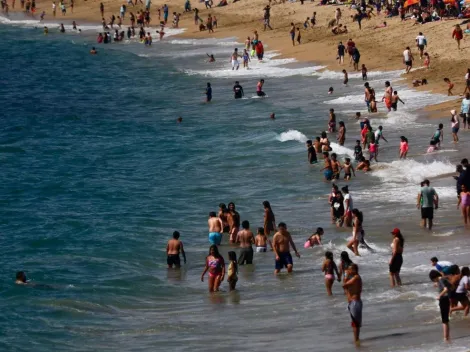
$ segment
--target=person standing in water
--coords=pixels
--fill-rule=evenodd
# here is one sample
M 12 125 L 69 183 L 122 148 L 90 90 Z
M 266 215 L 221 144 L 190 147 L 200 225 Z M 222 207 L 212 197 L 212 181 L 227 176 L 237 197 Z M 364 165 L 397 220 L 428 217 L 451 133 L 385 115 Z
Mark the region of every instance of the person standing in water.
M 269 244 L 272 249 L 272 245 L 269 239 L 266 235 L 264 231 L 264 229 L 265 228 L 259 227 L 257 232 L 257 236 L 255 238 L 256 253 L 263 252 L 267 252 L 267 245 L 269 242 Z
M 437 211 L 438 207 L 439 198 L 437 193 L 433 187 L 430 187 L 430 181 L 426 179 L 423 182 L 424 186 L 421 189 L 418 195 L 417 204 L 417 209 L 421 208 L 421 220 L 422 218 L 421 226 L 425 228 L 427 224 L 430 231 L 432 230 L 433 224 L 433 217 L 434 207 Z
M 348 302 L 348 308 L 352 321 L 351 325 L 353 330 L 354 341 L 357 347 L 360 345 L 360 330 L 362 323 L 362 316 L 363 304 L 361 299 L 362 287 L 362 279 L 358 272 L 358 268 L 357 264 L 351 264 L 350 268 L 347 271 L 348 275 L 348 279 L 344 282 L 343 287 L 345 290 Z
M 214 245 L 219 245 L 221 244 L 222 236 L 223 225 L 222 220 L 218 217 L 217 216 L 215 212 L 210 212 L 209 215 L 208 225 L 209 229 L 209 242 Z
M 324 160 L 324 168 L 320 171 L 323 171 L 324 175 L 325 181 L 331 181 L 333 177 L 333 172 L 332 165 L 331 161 L 329 157 L 329 153 L 327 152 L 323 152 Z
M 263 202 L 264 212 L 264 233 L 266 236 L 270 236 L 271 232 L 274 232 L 276 228 L 275 216 L 273 212 L 270 204 L 268 200 Z
M 345 125 L 343 121 L 340 121 L 339 123 L 339 127 L 337 139 L 338 143 L 340 146 L 344 146 L 345 139 L 346 135 L 346 130 Z
M 348 253 L 346 251 L 342 251 L 340 255 L 341 260 L 339 266 L 339 271 L 341 278 L 342 276 L 343 284 L 348 278 L 348 274 L 347 272 L 351 265 L 354 264 L 350 258 L 349 257 Z
M 344 226 L 349 227 L 353 226 L 352 225 L 352 218 L 353 202 L 351 195 L 349 194 L 349 190 L 348 186 L 344 186 L 343 188 L 342 186 L 342 191 L 344 194 L 344 218 L 343 216 L 344 222 Z
M 231 58 L 232 70 L 237 70 L 239 69 L 239 65 L 238 58 L 241 56 L 238 53 L 238 48 L 235 48 L 233 54 L 232 52 Z
M 262 97 L 266 96 L 266 95 L 263 91 L 262 89 L 265 81 L 263 80 L 265 79 L 261 79 L 257 84 L 257 89 L 256 87 L 257 95 L 257 96 Z
M 404 247 L 404 239 L 401 233 L 400 229 L 396 228 L 390 233 L 393 235 L 393 240 L 391 244 L 392 252 L 392 257 L 389 263 L 390 281 L 391 287 L 395 287 L 396 285 L 400 286 L 402 285 L 401 281 L 400 274 L 401 267 L 403 263 L 403 259 L 402 255 Z
M 241 265 L 248 264 L 252 264 L 253 260 L 253 250 L 252 245 L 255 241 L 253 233 L 250 229 L 250 223 L 245 219 L 242 223 L 242 230 L 238 232 L 236 239 L 236 243 L 240 243 L 240 249 L 241 247 L 240 254 L 238 260 L 238 264 Z
M 211 85 L 208 81 L 207 86 L 205 92 L 206 97 L 206 101 L 207 103 L 211 101 L 212 99 L 212 90 Z
M 406 137 L 402 136 L 401 135 L 400 140 L 401 140 L 399 150 L 399 158 L 402 159 L 406 159 L 407 154 L 409 149 L 408 141 Z
M 436 270 L 431 270 L 429 274 L 429 279 L 437 285 L 439 294 L 436 299 L 439 301 L 439 306 L 441 315 L 441 319 L 443 328 L 443 333 L 444 341 L 448 342 L 450 339 L 450 328 L 449 324 L 450 306 L 449 292 L 452 290 L 452 285 L 446 277 Z
M 298 252 L 290 234 L 287 230 L 287 227 L 285 223 L 282 222 L 278 224 L 278 232 L 274 235 L 273 240 L 273 250 L 275 254 L 275 270 L 274 272 L 277 276 L 284 266 L 287 268 L 288 273 L 291 273 L 293 269 L 293 262 L 292 257 L 290 253 L 290 245 L 294 250 L 296 256 L 300 258 L 300 254 Z
M 209 276 L 208 287 L 210 293 L 219 291 L 220 284 L 224 280 L 225 274 L 225 265 L 224 258 L 220 254 L 216 245 L 211 245 L 209 250 L 209 254 L 206 258 L 205 263 L 205 267 L 201 276 L 201 281 L 204 282 L 204 277 L 207 271 L 209 271 Z
M 353 224 L 353 228 L 352 239 L 348 242 L 347 247 L 352 251 L 353 251 L 356 256 L 360 255 L 358 251 L 359 246 L 360 245 L 358 244 L 363 242 L 363 229 L 362 225 L 363 221 L 363 214 L 357 209 L 353 209 L 352 212 Z
M 229 284 L 229 291 L 233 291 L 236 287 L 236 283 L 238 282 L 238 267 L 236 254 L 233 250 L 228 252 L 229 263 L 228 270 L 227 281 Z
M 186 265 L 186 257 L 182 242 L 179 240 L 180 234 L 178 231 L 173 231 L 173 238 L 168 241 L 166 249 L 167 255 L 167 264 L 169 269 L 173 268 L 174 265 L 176 269 L 181 267 L 179 252 L 183 255 L 184 262 Z
M 324 272 L 325 276 L 325 285 L 327 292 L 328 296 L 332 296 L 332 287 L 335 279 L 334 274 L 336 273 L 337 278 L 338 282 L 341 282 L 341 277 L 339 273 L 338 269 L 333 259 L 333 253 L 329 251 L 328 250 L 325 254 L 325 259 L 322 265 L 322 272 Z
M 241 99 L 244 95 L 243 89 L 241 85 L 240 86 L 239 81 L 236 81 L 234 86 L 233 89 L 235 99 Z
M 317 161 L 316 151 L 312 143 L 312 140 L 307 140 L 306 143 L 306 145 L 308 153 L 308 160 L 310 164 L 315 164 L 319 161 Z
M 228 213 L 227 220 L 230 227 L 229 238 L 229 242 L 231 243 L 235 243 L 240 226 L 240 217 L 239 213 L 235 210 L 235 205 L 232 201 L 228 205 L 229 212 Z

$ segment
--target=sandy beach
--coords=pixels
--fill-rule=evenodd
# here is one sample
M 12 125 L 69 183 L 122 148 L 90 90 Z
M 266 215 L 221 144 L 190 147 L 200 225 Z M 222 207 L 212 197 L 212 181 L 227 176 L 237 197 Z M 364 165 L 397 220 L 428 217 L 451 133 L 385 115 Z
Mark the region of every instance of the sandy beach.
M 273 30 L 263 31 L 263 9 L 267 4 L 267 0 L 240 1 L 234 4 L 230 2 L 226 7 L 215 7 L 206 10 L 204 3 L 191 2 L 192 9 L 198 7 L 200 19 L 206 20 L 208 13 L 217 16 L 218 24 L 215 33 L 201 32 L 194 23 L 194 12 L 184 13 L 184 0 L 177 0 L 170 3 L 170 24 L 173 11 L 181 13 L 180 27 L 187 29 L 179 36 L 190 38 L 214 38 L 237 37 L 241 43 L 257 29 L 261 39 L 268 49 L 278 51 L 280 57 L 294 58 L 300 62 L 312 62 L 324 65 L 327 70 L 340 71 L 344 68 L 350 73 L 353 67 L 348 64 L 339 65 L 336 60 L 337 46 L 340 40 L 345 44 L 351 37 L 361 53 L 361 64 L 365 64 L 369 71 L 405 70 L 402 60 L 403 50 L 409 45 L 415 58 L 413 70 L 409 74 L 401 76 L 411 85 L 412 80 L 427 78 L 428 85 L 416 89 L 445 94 L 447 87 L 442 78 L 447 77 L 455 84 L 454 93 L 456 97 L 455 103 L 433 106 L 426 110 L 433 111 L 432 116 L 440 116 L 451 107 L 458 108 L 460 104 L 459 96 L 465 88 L 466 59 L 470 46 L 464 37 L 462 44 L 462 50 L 458 51 L 456 42 L 452 37 L 452 29 L 462 20 L 452 19 L 415 25 L 413 20 L 401 21 L 399 17 L 386 18 L 383 12 L 378 16 L 363 20 L 361 31 L 351 17 L 355 10 L 351 10 L 348 6 L 319 6 L 317 2 L 273 3 L 271 11 L 271 24 Z M 100 1 L 84 1 L 80 0 L 75 2 L 73 15 L 69 9 L 66 16 L 60 15 L 58 10 L 57 18 L 63 18 L 65 22 L 73 20 L 102 23 L 99 8 Z M 427 50 L 431 59 L 430 70 L 425 69 L 414 40 L 420 31 L 427 37 Z M 348 27 L 348 33 L 335 36 L 327 26 L 327 22 L 335 17 L 335 10 L 339 7 L 343 13 L 340 23 Z M 110 0 L 103 1 L 107 22 L 112 14 L 118 17 L 120 5 L 124 2 Z M 289 36 L 289 31 L 291 22 L 301 29 L 302 40 L 300 45 L 292 46 Z M 46 19 L 52 20 L 51 2 L 47 1 L 37 1 L 37 15 L 46 10 Z M 154 1 L 151 8 L 153 27 L 158 25 L 157 9 L 164 5 L 165 1 Z M 316 27 L 304 29 L 303 22 L 316 11 Z M 145 4 L 137 6 L 128 6 L 127 12 L 135 12 L 145 8 Z M 124 26 L 130 25 L 128 15 L 123 22 Z M 388 24 L 385 28 L 378 28 L 384 21 Z

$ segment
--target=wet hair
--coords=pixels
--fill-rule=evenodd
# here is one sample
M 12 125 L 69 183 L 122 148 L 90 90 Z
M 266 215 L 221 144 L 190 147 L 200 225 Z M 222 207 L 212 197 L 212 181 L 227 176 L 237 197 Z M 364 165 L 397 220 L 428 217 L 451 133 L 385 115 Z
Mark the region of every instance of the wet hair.
M 261 235 L 265 235 L 264 230 L 264 228 L 262 227 L 258 227 L 257 232 L 257 233 Z
M 26 282 L 26 276 L 24 272 L 25 271 L 20 271 L 16 273 L 16 280 L 18 280 L 22 282 Z
M 350 260 L 348 253 L 346 251 L 342 251 L 344 252 L 341 252 L 340 256 L 342 261 L 348 266 L 352 265 L 353 263 L 351 259 Z
M 367 81 L 364 85 L 364 87 L 369 88 L 369 84 Z
M 342 187 L 341 189 L 344 193 L 348 193 L 349 191 L 347 184 L 346 186 Z
M 312 140 L 307 140 L 306 143 L 308 145 L 312 145 Z
M 448 271 L 450 275 L 458 275 L 460 274 L 460 270 L 459 266 L 454 264 L 449 267 Z
M 357 141 L 355 142 L 360 144 L 360 140 L 355 140 Z
M 350 269 L 354 270 L 356 273 L 359 273 L 358 265 L 353 263 L 352 265 L 351 263 Z
M 339 126 L 344 126 L 345 125 L 343 121 L 340 121 L 339 124 Z
M 278 224 L 278 228 L 283 228 L 287 229 L 287 225 L 283 222 L 281 222 Z
M 315 137 L 316 141 L 320 141 L 320 137 L 316 137 L 316 139 Z
M 327 138 L 327 134 L 324 130 L 321 134 L 322 139 L 323 138 Z
M 242 222 L 242 228 L 245 229 L 249 229 L 249 221 L 245 220 L 243 221 Z
M 425 186 L 426 185 L 429 186 L 430 185 L 430 181 L 427 179 L 426 178 L 423 182 Z
M 345 158 L 345 162 L 349 162 L 352 160 L 349 158 Z
M 235 208 L 235 203 L 231 202 L 229 203 L 228 204 L 229 209 L 231 205 L 232 206 Z
M 361 113 L 360 112 L 356 112 L 356 116 L 359 116 L 357 117 L 361 116 Z
M 438 258 L 437 257 L 433 257 L 429 260 L 433 263 L 437 263 L 438 262 Z
M 356 208 L 352 210 L 352 214 L 354 214 L 362 224 L 363 220 L 363 213 L 361 212 Z
M 228 257 L 229 261 L 231 261 L 234 265 L 234 269 L 237 274 L 238 270 L 238 266 L 236 252 L 232 251 L 229 251 L 228 253 Z
M 217 216 L 215 212 L 210 212 L 209 215 L 209 217 L 216 217 Z
M 470 276 L 470 268 L 468 267 L 463 267 L 461 270 L 461 275 L 464 276 Z
M 385 84 L 385 86 L 388 86 L 386 87 L 390 86 L 390 82 L 388 81 L 386 81 Z
M 393 94 L 396 95 L 399 93 L 396 91 L 394 91 Z
M 216 258 L 221 258 L 221 256 L 219 252 L 218 247 L 215 245 L 211 245 L 209 249 L 209 255 L 211 255 L 211 251 L 214 250 L 214 254 L 212 255 Z
M 461 164 L 465 166 L 467 163 L 468 165 L 468 160 L 469 159 L 465 158 L 461 160 Z
M 226 210 L 227 208 L 225 204 L 224 203 L 220 203 L 219 206 L 219 208 L 223 209 L 221 210 Z
M 330 251 L 326 251 L 325 253 L 325 257 L 330 260 L 333 260 L 333 253 Z
M 319 234 L 324 232 L 324 231 L 322 227 L 318 227 L 316 230 L 315 234 L 321 235 Z
M 174 231 L 173 233 L 173 237 L 174 239 L 178 239 L 180 237 L 180 233 L 178 231 Z
M 264 207 L 270 209 L 271 211 L 271 206 L 269 202 L 270 201 L 263 201 L 263 205 Z M 311 145 L 311 140 L 310 143 Z M 307 142 L 308 144 L 308 141 Z
M 443 124 L 441 123 L 438 125 L 439 129 L 442 129 L 443 128 Z M 468 94 L 468 93 L 467 92 L 467 94 Z
M 435 270 L 431 270 L 429 273 L 429 277 L 431 281 L 433 281 L 437 279 L 438 278 L 442 277 L 442 275 L 439 271 Z
M 329 153 L 325 151 L 326 152 L 321 153 L 325 156 L 328 157 L 329 155 Z

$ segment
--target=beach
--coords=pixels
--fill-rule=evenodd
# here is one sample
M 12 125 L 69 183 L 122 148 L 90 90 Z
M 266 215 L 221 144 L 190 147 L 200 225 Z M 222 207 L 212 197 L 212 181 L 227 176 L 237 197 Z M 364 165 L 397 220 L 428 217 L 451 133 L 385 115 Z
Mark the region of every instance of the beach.
M 0 345 L 6 352 L 33 345 L 35 351 L 48 351 L 56 345 L 67 351 L 119 350 L 124 351 L 150 350 L 199 351 L 231 350 L 241 343 L 254 350 L 354 351 L 347 303 L 339 283 L 333 285 L 333 297 L 326 296 L 321 266 L 325 250 L 331 250 L 338 261 L 352 230 L 331 225 L 328 199 L 332 183 L 324 182 L 320 165 L 308 165 L 305 144 L 327 128 L 328 110 L 334 107 L 338 120 L 347 123 L 346 145 L 339 146 L 333 133 L 329 134 L 333 151 L 341 158 L 354 158 L 354 141 L 360 137 L 359 121 L 353 118 L 358 110 L 375 126 L 382 125 L 388 143 L 381 142 L 379 160 L 368 174 L 358 170 L 351 181 L 338 180 L 340 187 L 348 185 L 356 207 L 364 212 L 366 239 L 373 250 L 360 249 L 361 257 L 350 256 L 359 266 L 364 283 L 364 320 L 361 349 L 367 351 L 467 351 L 470 341 L 467 336 L 468 321 L 457 312 L 451 319 L 452 344 L 443 343 L 436 289 L 428 279 L 432 256 L 468 266 L 468 236 L 456 207 L 455 166 L 467 155 L 468 131 L 460 132 L 460 144 L 451 143 L 448 109 L 459 108 L 461 102 L 447 97 L 442 75 L 455 80 L 457 92 L 463 91 L 464 59 L 452 57 L 457 45 L 451 39 L 439 41 L 444 31 L 448 38 L 454 20 L 417 26 L 390 18 L 390 28 L 366 29 L 381 23 L 381 18 L 364 21 L 361 33 L 355 24 L 346 22 L 351 33 L 333 37 L 325 27 L 326 20 L 334 17 L 334 7 L 295 3 L 272 6 L 272 31 L 262 31 L 263 0 L 248 3 L 240 2 L 212 10 L 220 24 L 213 35 L 196 30 L 191 14 L 183 17 L 179 30 L 168 30 L 168 37 L 147 47 L 135 40 L 107 45 L 96 45 L 96 35 L 100 31 L 99 2 L 76 2 L 73 16 L 64 16 L 65 36 L 55 30 L 59 19 L 46 18 L 51 33 L 45 37 L 40 24 L 13 12 L 10 19 L 2 19 L 0 44 L 11 49 L 0 54 L 10 69 L 2 80 L 9 82 L 1 122 L 0 154 L 6 179 L 0 193 L 4 215 L 0 230 L 4 236 L 1 288 L 5 300 Z M 208 250 L 207 217 L 221 203 L 235 202 L 243 220 L 249 220 L 253 231 L 263 224 L 263 200 L 270 200 L 277 222 L 286 222 L 302 258 L 294 260 L 294 274 L 274 276 L 274 253 L 256 253 L 253 266 L 240 267 L 238 291 L 227 293 L 227 283 L 222 283 L 222 292 L 210 295 L 200 277 Z M 381 99 L 384 82 L 388 79 L 406 103 L 388 114 L 381 103 L 377 115 L 366 112 L 362 74 L 350 72 L 348 87 L 342 85 L 341 67 L 335 62 L 337 42 L 353 38 L 369 71 L 368 81 Z M 405 45 L 412 46 L 419 29 L 427 35 L 433 65 L 429 73 L 420 68 L 403 81 L 401 57 Z M 415 204 L 420 182 L 428 177 L 441 198 L 432 232 L 419 227 L 420 216 Z M 263 64 L 252 58 L 249 70 L 231 71 L 229 59 L 234 47 L 242 49 L 245 37 L 250 35 L 257 28 L 266 50 Z M 390 231 L 399 226 L 406 239 L 402 273 L 403 287 L 389 288 Z M 189 261 L 181 270 L 167 270 L 165 244 L 175 230 L 180 231 Z M 302 45 L 292 47 L 288 35 L 290 21 L 301 23 L 315 10 L 319 27 L 302 33 Z M 50 285 L 47 290 L 13 286 L 12 277 L 17 270 L 25 270 L 32 280 Z M 439 153 L 425 154 L 438 123 L 444 123 L 445 140 Z M 325 229 L 324 246 L 304 250 L 304 241 L 319 225 Z M 399 137 L 404 134 L 411 141 L 408 160 L 398 160 Z M 427 77 L 430 91 L 411 89 L 410 80 Z M 232 86 L 237 79 L 245 90 L 245 99 L 233 100 Z M 258 79 L 265 78 L 266 100 L 256 97 Z M 118 14 L 120 3 L 104 2 L 106 15 Z M 213 88 L 213 101 L 206 105 L 203 91 L 209 81 Z M 225 259 L 232 248 L 225 236 L 220 250 Z M 80 34 L 69 29 L 73 18 L 83 30 Z M 38 2 L 38 12 L 49 9 L 49 2 Z M 215 54 L 216 63 L 207 63 L 206 52 Z M 16 100 L 26 92 L 28 105 Z M 177 8 L 183 14 L 184 1 L 176 1 Z M 88 53 L 93 45 L 99 52 L 94 56 Z M 161 3 L 152 3 L 152 14 Z M 464 41 L 462 55 L 469 51 Z M 209 10 L 199 13 L 204 19 Z

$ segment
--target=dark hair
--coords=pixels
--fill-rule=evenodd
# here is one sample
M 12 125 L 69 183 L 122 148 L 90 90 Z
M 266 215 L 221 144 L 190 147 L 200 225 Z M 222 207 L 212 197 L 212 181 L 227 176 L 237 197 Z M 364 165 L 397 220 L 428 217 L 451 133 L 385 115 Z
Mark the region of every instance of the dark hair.
M 327 138 L 327 134 L 324 130 L 321 134 L 322 139 L 323 138 Z
M 320 141 L 320 137 L 318 137 L 314 138 L 318 141 Z
M 322 234 L 324 231 L 322 227 L 318 227 L 316 230 L 315 234 L 316 234 L 320 235 L 320 231 Z
M 345 158 L 346 163 L 347 162 L 350 162 L 352 160 L 349 158 Z
M 343 121 L 340 121 L 339 124 L 339 126 L 344 126 L 345 125 Z
M 215 212 L 210 212 L 209 215 L 211 217 L 216 217 L 217 216 Z
M 218 249 L 217 245 L 211 245 L 209 249 L 209 255 L 211 255 L 211 251 L 212 249 L 214 250 L 214 254 L 213 256 L 217 258 L 221 258 L 221 256 Z
M 262 227 L 258 227 L 257 231 L 260 235 L 264 235 L 265 233 L 264 232 L 264 228 Z
M 362 224 L 363 220 L 363 213 L 361 212 L 356 208 L 352 210 L 352 213 L 357 217 L 361 224 Z
M 356 143 L 360 143 L 360 140 L 356 140 Z
M 341 188 L 344 193 L 348 193 L 349 191 L 347 184 L 346 186 L 345 186 Z
M 325 253 L 325 257 L 330 260 L 333 260 L 333 253 L 330 251 L 326 251 Z
M 438 258 L 437 257 L 433 257 L 429 260 L 434 263 L 437 262 L 438 262 Z
M 470 268 L 468 267 L 463 267 L 461 270 L 461 275 L 464 276 L 469 276 L 470 274 Z
M 358 266 L 358 265 L 353 263 L 352 265 L 351 263 L 350 269 L 352 269 L 357 273 L 359 273 Z
M 429 277 L 431 281 L 433 281 L 438 278 L 442 277 L 442 274 L 436 270 L 431 270 L 429 273 Z
M 249 221 L 245 220 L 242 222 L 242 228 L 245 229 L 249 229 Z
M 352 260 L 349 257 L 348 253 L 346 251 L 342 251 L 340 255 L 341 259 L 344 263 L 345 264 L 347 265 L 345 266 L 349 266 L 353 264 Z
M 388 86 L 386 87 L 390 86 L 390 82 L 389 81 L 385 81 L 385 86 Z
M 460 274 L 460 270 L 459 266 L 454 264 L 449 267 L 448 271 L 450 275 L 458 275 Z
M 429 186 L 430 185 L 430 181 L 427 179 L 426 179 L 422 182 L 426 185 Z
M 271 206 L 269 202 L 270 201 L 263 201 L 263 205 L 264 207 L 270 209 L 271 211 Z M 309 142 L 308 140 L 307 143 Z M 310 142 L 311 144 L 311 141 Z
M 231 202 L 229 204 L 228 202 L 228 207 L 232 206 L 235 207 L 235 203 Z
M 311 145 L 312 144 L 312 140 L 307 140 L 306 143 L 307 145 Z M 263 202 L 263 204 L 264 204 L 264 203 Z
M 278 225 L 279 229 L 280 228 L 282 227 L 287 229 L 287 225 L 283 222 L 280 222 Z
M 23 282 L 26 282 L 26 276 L 24 272 L 22 271 L 20 271 L 16 273 L 16 280 L 19 280 Z
M 463 165 L 468 164 L 468 160 L 469 159 L 465 158 L 461 160 L 461 164 Z
M 173 237 L 174 239 L 178 239 L 180 237 L 180 233 L 178 231 L 174 231 L 173 233 Z
M 441 128 L 439 129 L 443 128 L 443 124 L 441 122 L 438 126 L 438 128 Z M 467 92 L 467 94 L 468 94 L 468 93 Z

